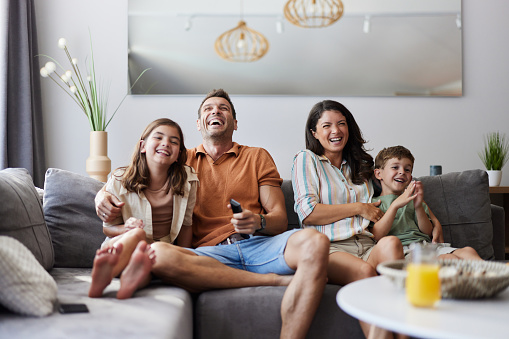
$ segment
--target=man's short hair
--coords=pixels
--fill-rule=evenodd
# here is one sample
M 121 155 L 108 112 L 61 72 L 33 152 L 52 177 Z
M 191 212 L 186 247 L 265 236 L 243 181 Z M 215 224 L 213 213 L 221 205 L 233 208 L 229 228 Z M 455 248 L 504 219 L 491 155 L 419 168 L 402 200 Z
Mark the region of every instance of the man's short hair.
M 382 149 L 378 154 L 375 159 L 375 169 L 383 169 L 386 164 L 389 160 L 394 158 L 401 159 L 405 158 L 409 159 L 412 163 L 413 166 L 415 158 L 410 151 L 406 148 L 402 146 L 398 145 L 399 146 L 394 146 Z
M 213 97 L 218 97 L 223 98 L 227 100 L 231 107 L 232 114 L 234 119 L 236 119 L 236 112 L 233 104 L 228 94 L 225 90 L 221 89 L 214 89 L 208 93 L 201 103 L 198 112 L 198 118 L 202 117 L 201 116 L 201 109 L 205 101 Z

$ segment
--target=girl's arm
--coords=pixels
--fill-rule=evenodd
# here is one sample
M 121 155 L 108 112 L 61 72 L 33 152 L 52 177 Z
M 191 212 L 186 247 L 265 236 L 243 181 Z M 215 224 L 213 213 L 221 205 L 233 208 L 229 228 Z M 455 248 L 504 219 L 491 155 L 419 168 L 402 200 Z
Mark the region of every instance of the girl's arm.
M 112 238 L 116 236 L 121 235 L 127 232 L 132 229 L 137 228 L 144 228 L 144 224 L 143 220 L 134 218 L 135 217 L 131 217 L 124 223 L 126 224 L 122 224 L 107 226 L 103 226 L 103 232 L 107 237 Z
M 176 243 L 177 245 L 182 247 L 191 248 L 192 240 L 192 226 L 190 225 L 188 226 L 182 225 L 179 234 L 176 239 Z

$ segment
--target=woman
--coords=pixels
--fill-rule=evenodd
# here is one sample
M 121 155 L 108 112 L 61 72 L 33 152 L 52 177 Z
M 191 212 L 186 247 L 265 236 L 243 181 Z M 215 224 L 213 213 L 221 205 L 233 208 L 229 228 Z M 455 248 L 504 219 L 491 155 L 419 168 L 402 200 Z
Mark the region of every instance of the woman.
M 295 156 L 292 171 L 292 181 L 295 197 L 295 208 L 303 227 L 313 227 L 330 238 L 331 243 L 329 254 L 328 276 L 329 282 L 342 285 L 364 278 L 376 276 L 376 266 L 384 261 L 404 258 L 402 246 L 398 238 L 392 236 L 384 237 L 376 244 L 372 234 L 369 229 L 370 222 L 376 222 L 384 215 L 377 207 L 380 203 L 370 203 L 373 196 L 373 159 L 364 148 L 365 141 L 355 119 L 346 107 L 336 101 L 326 100 L 315 104 L 309 114 L 306 125 L 306 150 L 300 152 Z

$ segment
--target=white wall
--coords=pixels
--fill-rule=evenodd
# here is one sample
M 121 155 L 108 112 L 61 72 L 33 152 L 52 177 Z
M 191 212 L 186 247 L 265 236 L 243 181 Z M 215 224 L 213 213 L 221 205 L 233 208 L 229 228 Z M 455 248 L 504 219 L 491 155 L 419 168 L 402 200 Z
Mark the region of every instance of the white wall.
M 509 115 L 507 111 L 509 100 L 509 48 L 508 42 L 509 22 L 505 17 L 509 11 L 509 0 L 463 0 L 464 97 L 455 98 L 379 97 L 344 97 L 332 98 L 343 103 L 351 110 L 362 130 L 373 156 L 383 147 L 400 144 L 410 148 L 416 158 L 414 176 L 429 175 L 429 165 L 441 164 L 444 173 L 469 169 L 483 168 L 477 153 L 483 147 L 483 136 L 488 132 L 498 130 L 509 135 Z M 63 60 L 61 50 L 57 48 L 58 37 L 66 37 L 73 56 L 84 58 L 89 52 L 89 28 L 93 39 L 96 65 L 99 74 L 110 83 L 110 108 L 114 108 L 126 92 L 127 74 L 127 0 L 46 0 L 36 2 L 39 52 Z M 264 97 L 232 96 L 239 118 L 239 129 L 233 138 L 241 144 L 265 147 L 273 156 L 283 178 L 289 179 L 293 155 L 304 147 L 304 126 L 307 115 L 313 104 L 327 98 L 315 97 Z M 175 119 L 183 127 L 187 147 L 194 147 L 202 141 L 195 125 L 197 110 L 203 96 L 182 96 L 138 97 L 128 96 L 109 128 L 109 153 L 113 168 L 127 164 L 134 145 L 142 130 L 150 121 L 163 116 Z M 42 79 L 44 123 L 47 161 L 46 165 L 85 174 L 85 161 L 88 155 L 89 126 L 84 115 L 63 92 L 47 79 Z M 501 184 L 509 187 L 509 172 L 507 168 Z

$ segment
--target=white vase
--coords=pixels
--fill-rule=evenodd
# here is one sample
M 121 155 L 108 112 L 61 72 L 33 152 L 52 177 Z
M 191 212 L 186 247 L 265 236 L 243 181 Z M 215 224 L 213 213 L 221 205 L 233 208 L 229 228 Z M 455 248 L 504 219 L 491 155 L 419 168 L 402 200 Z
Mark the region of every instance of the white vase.
M 489 186 L 491 187 L 495 186 L 499 186 L 501 182 L 502 175 L 502 171 L 500 170 L 487 170 L 486 172 L 488 173 L 489 179 Z
M 86 161 L 86 171 L 89 175 L 91 177 L 100 181 L 105 182 L 107 181 L 107 177 L 111 170 L 111 161 L 107 155 L 107 132 L 103 131 L 90 131 L 90 155 Z

